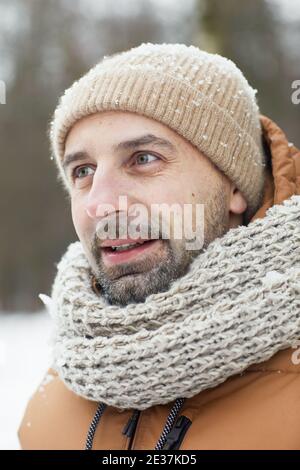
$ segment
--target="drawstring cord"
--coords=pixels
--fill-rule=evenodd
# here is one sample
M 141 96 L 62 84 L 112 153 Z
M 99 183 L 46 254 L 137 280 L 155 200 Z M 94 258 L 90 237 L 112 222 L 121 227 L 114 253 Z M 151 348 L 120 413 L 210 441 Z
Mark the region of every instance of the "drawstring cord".
M 155 447 L 155 450 L 162 450 L 165 443 L 168 435 L 174 425 L 176 419 L 178 415 L 180 410 L 182 407 L 185 400 L 184 398 L 178 398 L 175 402 L 171 409 L 160 437 Z M 85 450 L 92 450 L 95 433 L 100 420 L 103 413 L 106 407 L 105 403 L 100 403 L 98 406 L 89 428 L 86 440 Z
M 162 450 L 167 438 L 167 436 L 171 430 L 174 424 L 180 410 L 185 400 L 184 398 L 178 398 L 180 399 L 176 399 L 175 403 L 172 408 L 167 418 L 166 423 L 159 439 L 155 447 L 155 450 Z
M 92 449 L 95 432 L 102 415 L 106 407 L 106 404 L 102 403 L 100 403 L 97 408 L 96 412 L 93 418 L 89 428 L 86 440 L 85 450 L 90 450 Z

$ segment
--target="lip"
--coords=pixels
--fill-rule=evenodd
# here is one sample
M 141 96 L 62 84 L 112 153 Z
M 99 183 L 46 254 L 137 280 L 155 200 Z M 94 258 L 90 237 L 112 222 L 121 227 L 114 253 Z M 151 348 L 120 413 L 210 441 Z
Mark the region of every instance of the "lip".
M 115 247 L 127 244 L 134 243 L 138 243 L 142 244 L 147 241 L 149 240 L 147 239 L 140 239 L 142 238 L 136 239 L 132 239 L 129 238 L 125 239 L 114 239 L 112 240 L 108 239 L 104 241 L 101 245 L 101 248 L 111 247 Z
M 135 247 L 124 251 L 118 252 L 114 252 L 109 249 L 109 247 L 114 246 L 119 246 L 125 244 L 134 242 L 137 243 L 137 240 L 132 241 L 124 240 L 113 240 L 120 243 L 111 245 L 112 240 L 108 241 L 110 244 L 106 246 L 102 245 L 102 254 L 104 263 L 108 266 L 110 266 L 123 263 L 128 262 L 154 249 L 155 249 L 156 244 L 161 241 L 158 238 L 153 240 L 148 240 L 144 243 L 140 242 L 140 246 Z

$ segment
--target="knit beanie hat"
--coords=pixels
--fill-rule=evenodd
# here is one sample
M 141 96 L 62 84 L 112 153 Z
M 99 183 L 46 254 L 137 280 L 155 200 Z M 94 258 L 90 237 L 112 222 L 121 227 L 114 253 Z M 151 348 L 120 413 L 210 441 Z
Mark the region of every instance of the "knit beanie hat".
M 50 127 L 50 137 L 53 155 L 66 188 L 70 189 L 62 167 L 62 162 L 67 134 L 75 122 L 88 115 L 102 111 L 119 110 L 137 113 L 156 120 L 170 127 L 201 151 L 240 189 L 247 201 L 247 214 L 249 218 L 255 213 L 261 201 L 264 183 L 264 154 L 262 144 L 262 133 L 258 108 L 255 97 L 256 91 L 250 85 L 242 73 L 233 62 L 219 55 L 205 52 L 196 47 L 183 44 L 161 44 L 143 43 L 137 47 L 110 56 L 106 56 L 86 74 L 69 88 L 60 99 Z

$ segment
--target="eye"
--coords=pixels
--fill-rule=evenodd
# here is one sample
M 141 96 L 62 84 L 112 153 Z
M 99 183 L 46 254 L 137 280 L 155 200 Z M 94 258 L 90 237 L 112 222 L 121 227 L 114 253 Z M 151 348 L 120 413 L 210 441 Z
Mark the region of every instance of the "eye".
M 140 153 L 136 155 L 134 160 L 137 165 L 142 165 L 150 163 L 153 161 L 158 160 L 158 157 L 148 152 L 140 152 Z
M 93 172 L 94 171 L 90 166 L 86 165 L 82 165 L 82 166 L 75 167 L 73 171 L 72 172 L 72 177 L 74 180 L 78 179 L 82 179 L 87 176 L 94 173 Z M 92 173 L 89 172 L 89 170 L 92 172 Z

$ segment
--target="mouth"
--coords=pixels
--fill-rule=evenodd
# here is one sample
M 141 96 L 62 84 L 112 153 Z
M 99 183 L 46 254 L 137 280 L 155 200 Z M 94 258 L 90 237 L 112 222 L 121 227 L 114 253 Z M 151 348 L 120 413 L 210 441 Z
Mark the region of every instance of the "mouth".
M 158 238 L 154 240 L 118 240 L 108 241 L 104 242 L 101 249 L 103 255 L 103 259 L 106 265 L 113 265 L 121 263 L 127 262 L 143 254 L 150 252 L 160 241 Z

